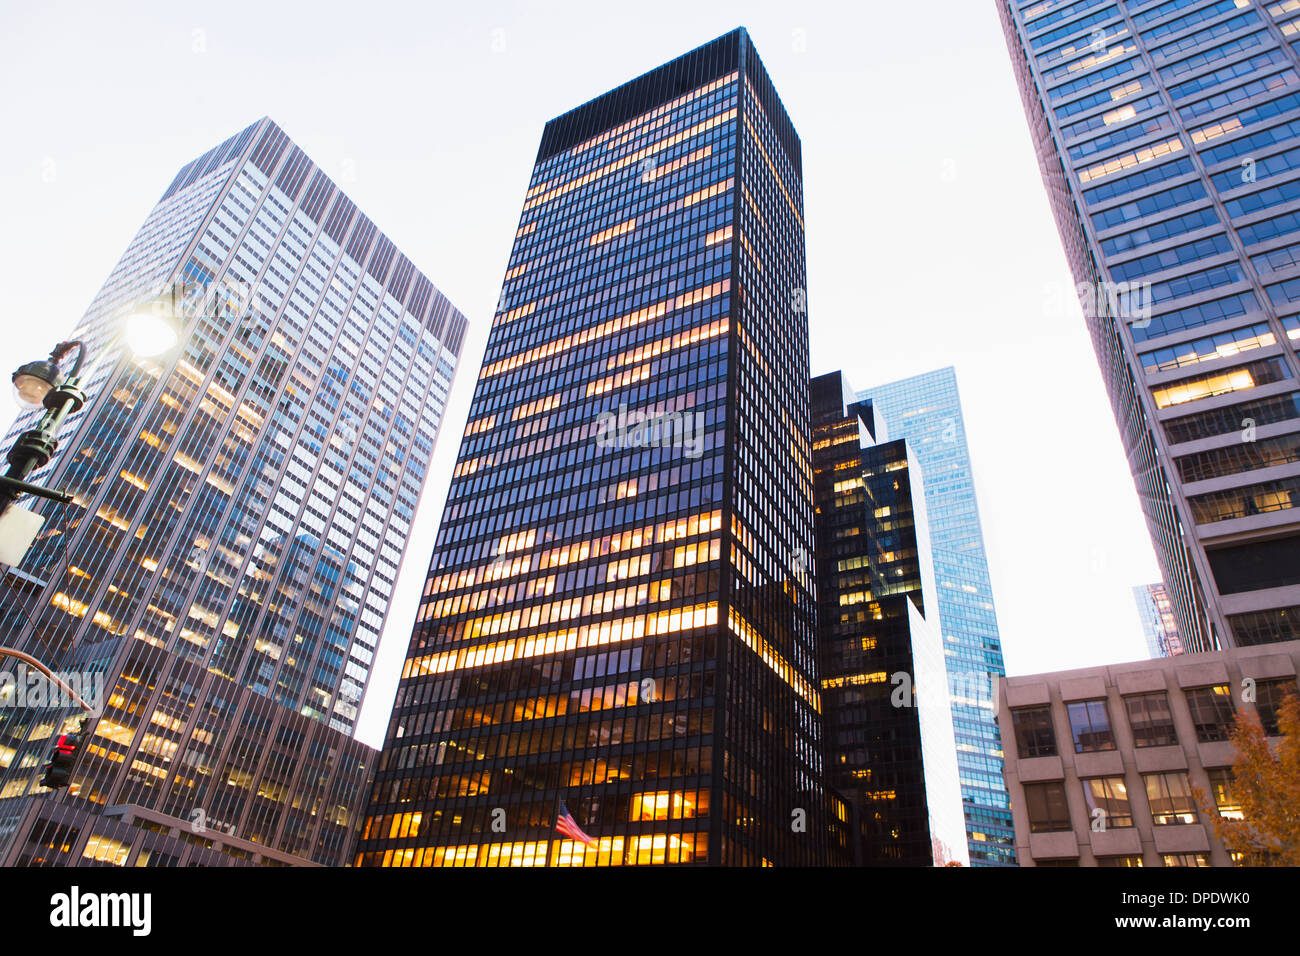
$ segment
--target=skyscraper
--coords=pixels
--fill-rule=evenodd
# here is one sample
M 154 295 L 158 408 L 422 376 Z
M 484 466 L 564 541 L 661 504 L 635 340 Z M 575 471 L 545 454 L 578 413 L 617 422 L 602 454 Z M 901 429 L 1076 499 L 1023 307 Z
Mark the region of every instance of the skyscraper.
M 870 406 L 856 401 L 840 372 L 814 377 L 811 384 L 819 650 L 826 744 L 827 784 L 852 807 L 853 863 L 866 866 L 927 866 L 969 862 L 953 725 L 933 569 L 923 477 L 906 440 L 888 440 Z
M 740 28 L 547 123 L 542 136 L 469 416 L 358 851 L 360 865 L 431 866 L 819 863 L 827 852 L 813 608 L 807 560 L 813 537 L 800 142 L 746 32 Z M 593 841 L 590 847 L 553 830 L 561 802 Z
M 1171 603 L 1163 584 L 1151 584 L 1133 587 L 1133 591 L 1149 652 L 1153 658 L 1178 655 L 1184 653 Z
M 954 727 L 972 865 L 1015 865 L 1014 830 L 1003 776 L 1001 741 L 992 705 L 994 688 L 1005 669 L 955 369 L 949 367 L 858 392 L 859 400 L 870 402 L 892 438 L 905 438 L 925 473 L 924 489 L 944 650 L 949 675 Z
M 465 319 L 273 122 L 264 118 L 181 169 L 72 333 L 102 359 L 88 377 L 89 403 L 69 424 L 43 483 L 76 493 L 67 511 L 45 502 L 46 530 L 22 567 L 9 570 L 0 624 L 7 641 L 59 669 L 103 674 L 106 696 L 67 791 L 27 796 L 63 716 L 47 710 L 0 711 L 5 773 L 0 828 L 10 841 L 4 862 L 34 865 L 88 862 L 127 864 L 342 862 L 354 835 L 375 753 L 351 737 L 465 332 Z M 120 344 L 121 313 L 158 297 L 184 324 L 181 344 L 157 361 L 138 360 Z
M 1300 502 L 1300 366 L 1293 347 L 1300 332 L 1300 220 L 1292 207 L 1300 192 L 1300 83 L 1296 7 L 1290 2 L 1247 3 L 1242 0 L 1168 0 L 1164 2 L 1000 2 L 998 6 L 1044 179 L 1134 476 L 1184 646 L 1191 652 L 1300 637 L 1300 523 L 1294 506 Z

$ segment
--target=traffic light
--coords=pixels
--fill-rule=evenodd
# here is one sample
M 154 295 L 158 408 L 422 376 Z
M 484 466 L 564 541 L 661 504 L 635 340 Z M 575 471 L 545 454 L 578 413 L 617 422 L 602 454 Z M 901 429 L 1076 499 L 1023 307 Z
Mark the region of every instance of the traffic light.
M 41 786 L 52 789 L 66 787 L 70 781 L 72 769 L 83 738 L 86 723 L 83 718 L 76 732 L 60 734 L 56 741 L 54 750 L 46 765 L 40 782 Z

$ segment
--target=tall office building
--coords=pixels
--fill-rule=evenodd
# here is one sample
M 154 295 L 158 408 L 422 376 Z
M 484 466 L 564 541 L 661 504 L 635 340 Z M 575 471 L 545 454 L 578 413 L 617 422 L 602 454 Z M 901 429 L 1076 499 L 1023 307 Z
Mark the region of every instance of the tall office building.
M 998 5 L 1043 175 L 1142 502 L 1184 646 L 1191 652 L 1297 638 L 1300 604 L 1300 366 L 1293 348 L 1300 333 L 1300 216 L 1300 76 L 1295 3 L 1234 0 L 1085 0 L 1078 2 L 1001 1 Z
M 88 405 L 69 423 L 43 484 L 76 493 L 72 506 L 44 504 L 45 532 L 21 567 L 8 570 L 0 624 L 7 641 L 62 670 L 103 675 L 103 714 L 93 721 L 68 790 L 29 793 L 66 711 L 5 709 L 0 715 L 4 784 L 0 828 L 9 840 L 5 864 L 340 863 L 351 847 L 376 753 L 351 738 L 465 332 L 465 319 L 274 123 L 264 118 L 184 167 L 166 190 L 72 334 L 101 360 L 87 378 Z M 159 295 L 184 325 L 179 346 L 156 361 L 138 359 L 121 345 L 122 313 Z
M 924 489 L 933 559 L 938 609 L 948 675 L 971 865 L 1015 865 L 1014 829 L 1003 776 L 1001 740 L 992 705 L 997 680 L 1006 674 L 955 370 L 949 367 L 858 392 L 859 400 L 872 403 L 892 438 L 905 438 L 925 473 Z
M 1175 656 L 1184 652 L 1169 596 L 1163 584 L 1158 583 L 1133 587 L 1133 592 L 1147 645 L 1152 658 Z
M 800 143 L 745 30 L 738 29 L 549 122 L 543 132 L 469 416 L 357 856 L 360 865 L 431 866 L 820 863 L 827 852 L 812 595 L 806 559 L 814 540 L 807 409 L 808 352 Z M 561 804 L 592 839 L 590 846 L 553 829 Z
M 888 440 L 870 405 L 857 402 L 839 371 L 813 378 L 811 385 L 819 649 L 826 746 L 827 783 L 851 807 L 852 863 L 862 866 L 969 864 L 963 807 L 926 508 L 925 481 L 905 439 Z

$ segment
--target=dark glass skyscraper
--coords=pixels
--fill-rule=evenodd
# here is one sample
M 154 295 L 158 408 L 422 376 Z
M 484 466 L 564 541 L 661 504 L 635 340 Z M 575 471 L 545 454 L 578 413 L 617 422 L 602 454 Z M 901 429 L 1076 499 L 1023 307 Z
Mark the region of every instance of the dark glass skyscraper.
M 826 744 L 827 782 L 852 808 L 853 863 L 866 866 L 926 866 L 968 862 L 957 757 L 931 551 L 924 479 L 905 439 L 884 440 L 873 407 L 857 402 L 838 371 L 813 378 L 810 389 L 816 517 L 816 586 Z
M 68 424 L 43 483 L 77 495 L 69 508 L 42 502 L 46 530 L 21 568 L 7 570 L 0 618 L 4 640 L 60 669 L 104 675 L 103 713 L 92 722 L 69 789 L 29 796 L 66 711 L 0 710 L 0 759 L 5 769 L 0 833 L 9 840 L 4 863 L 152 865 L 343 862 L 353 840 L 376 752 L 351 738 L 463 339 L 466 320 L 274 122 L 264 118 L 184 167 L 164 193 L 73 333 L 98 360 L 85 383 L 91 401 Z M 138 359 L 122 346 L 122 314 L 160 294 L 185 325 L 179 346 L 157 360 Z
M 925 474 L 924 488 L 943 641 L 972 865 L 1015 865 L 1015 834 L 1004 781 L 1001 742 L 993 708 L 997 679 L 1006 674 L 955 368 L 949 367 L 858 392 L 859 400 L 869 401 L 882 420 L 889 439 L 905 438 Z
M 1300 334 L 1300 68 L 1298 6 L 1289 0 L 999 0 L 998 7 L 1044 178 L 1149 526 L 1184 647 L 1192 651 L 1300 638 L 1300 365 L 1294 349 Z
M 813 532 L 800 142 L 745 31 L 741 28 L 546 124 L 469 416 L 357 856 L 361 865 L 432 866 L 818 863 L 827 852 L 813 609 L 808 564 Z M 561 800 L 593 842 L 589 847 L 553 830 Z

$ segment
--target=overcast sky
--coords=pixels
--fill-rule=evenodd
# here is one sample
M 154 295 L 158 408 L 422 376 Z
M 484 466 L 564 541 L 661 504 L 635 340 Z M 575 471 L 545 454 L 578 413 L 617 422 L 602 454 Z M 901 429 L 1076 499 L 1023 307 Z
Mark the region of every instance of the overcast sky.
M 546 120 L 739 25 L 748 27 L 803 142 L 813 373 L 844 368 L 854 386 L 865 387 L 952 364 L 957 367 L 1008 671 L 1015 674 L 1136 659 L 1146 655 L 1129 587 L 1159 579 L 1151 546 L 1038 172 L 993 0 L 938 0 L 916 3 L 661 2 L 208 2 L 0 2 L 0 215 L 0 287 L 7 302 L 0 360 L 6 370 L 45 353 L 75 322 L 179 167 L 264 114 L 273 118 L 471 319 L 471 329 L 376 667 L 358 736 L 379 745 L 538 139 Z

